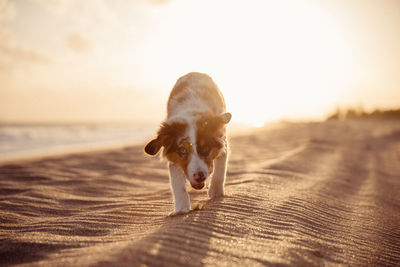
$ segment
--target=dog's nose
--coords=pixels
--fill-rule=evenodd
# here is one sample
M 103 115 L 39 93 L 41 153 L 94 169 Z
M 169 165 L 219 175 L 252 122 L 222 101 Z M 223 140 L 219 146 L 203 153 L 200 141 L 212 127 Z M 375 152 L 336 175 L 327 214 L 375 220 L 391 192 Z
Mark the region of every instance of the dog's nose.
M 203 172 L 201 171 L 198 172 L 193 175 L 194 180 L 199 183 L 204 181 L 206 178 Z

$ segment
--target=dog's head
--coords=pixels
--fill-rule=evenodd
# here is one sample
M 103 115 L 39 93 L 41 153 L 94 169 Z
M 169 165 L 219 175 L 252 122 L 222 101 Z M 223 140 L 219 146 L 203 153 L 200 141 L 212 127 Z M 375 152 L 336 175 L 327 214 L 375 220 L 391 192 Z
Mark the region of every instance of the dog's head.
M 149 142 L 145 148 L 145 152 L 150 155 L 156 155 L 163 147 L 163 155 L 171 162 L 181 167 L 185 175 L 190 182 L 193 188 L 201 190 L 204 186 L 204 181 L 213 172 L 213 162 L 221 153 L 226 148 L 225 139 L 225 125 L 231 120 L 231 113 L 224 113 L 217 116 L 205 113 L 195 118 L 193 122 L 180 121 L 168 122 L 164 122 L 159 129 L 157 137 Z

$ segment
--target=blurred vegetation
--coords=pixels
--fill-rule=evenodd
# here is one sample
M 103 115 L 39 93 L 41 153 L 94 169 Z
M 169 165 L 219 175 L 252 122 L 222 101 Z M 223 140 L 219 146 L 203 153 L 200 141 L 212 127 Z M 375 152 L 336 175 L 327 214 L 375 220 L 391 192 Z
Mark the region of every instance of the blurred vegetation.
M 345 108 L 337 107 L 335 111 L 332 114 L 328 115 L 327 119 L 325 120 L 337 120 L 358 119 L 400 119 L 400 108 L 398 109 L 392 109 L 384 110 L 376 109 L 372 112 L 368 112 L 364 111 L 363 106 L 358 106 L 360 107 L 352 108 Z

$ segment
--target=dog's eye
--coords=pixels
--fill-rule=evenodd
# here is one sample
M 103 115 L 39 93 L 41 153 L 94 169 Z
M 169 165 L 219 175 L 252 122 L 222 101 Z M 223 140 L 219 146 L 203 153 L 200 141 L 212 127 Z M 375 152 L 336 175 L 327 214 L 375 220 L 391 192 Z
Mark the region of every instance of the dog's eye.
M 183 146 L 179 148 L 178 151 L 179 156 L 183 158 L 186 158 L 188 154 L 188 152 L 185 147 L 184 148 Z

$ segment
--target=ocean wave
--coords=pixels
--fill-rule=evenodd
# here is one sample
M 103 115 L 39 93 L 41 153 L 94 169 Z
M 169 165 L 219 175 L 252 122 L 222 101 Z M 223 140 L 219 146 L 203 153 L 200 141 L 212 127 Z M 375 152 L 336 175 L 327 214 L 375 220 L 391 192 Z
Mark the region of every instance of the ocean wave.
M 28 157 L 39 155 L 49 155 L 56 153 L 86 149 L 117 145 L 136 144 L 144 141 L 154 133 L 155 126 L 150 124 L 4 124 L 0 126 L 0 160 L 8 160 L 17 158 Z

